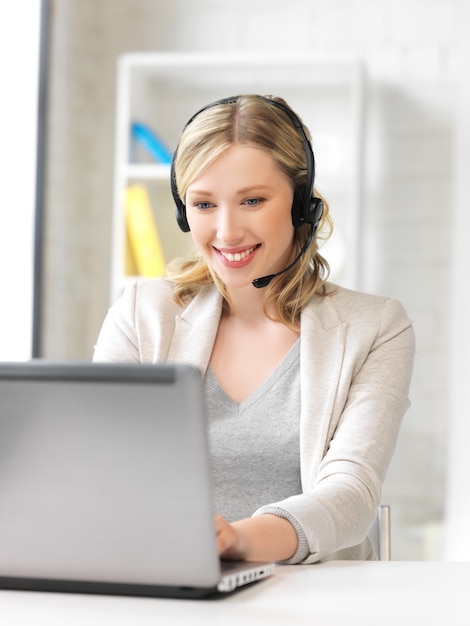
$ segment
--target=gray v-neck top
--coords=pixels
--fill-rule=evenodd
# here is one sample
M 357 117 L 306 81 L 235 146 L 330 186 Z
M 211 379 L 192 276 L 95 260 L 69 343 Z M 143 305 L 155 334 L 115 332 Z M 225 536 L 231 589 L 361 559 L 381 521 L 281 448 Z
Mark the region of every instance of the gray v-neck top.
M 272 373 L 257 390 L 241 403 L 234 402 L 224 391 L 210 367 L 207 372 L 204 381 L 209 420 L 209 435 L 212 465 L 215 512 L 232 521 L 251 516 L 259 507 L 301 493 L 299 447 L 300 396 L 300 338 Z

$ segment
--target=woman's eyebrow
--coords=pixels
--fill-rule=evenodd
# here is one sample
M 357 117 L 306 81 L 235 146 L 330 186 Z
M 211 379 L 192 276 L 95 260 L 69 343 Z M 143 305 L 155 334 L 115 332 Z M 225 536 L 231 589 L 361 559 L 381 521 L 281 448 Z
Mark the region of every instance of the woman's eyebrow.
M 187 190 L 187 194 L 192 194 L 192 195 L 196 194 L 207 195 L 212 195 L 213 191 L 212 193 L 211 191 L 197 188 L 192 188 Z
M 253 191 L 253 190 L 258 191 L 268 191 L 272 190 L 272 187 L 268 185 L 262 184 L 255 184 L 239 189 L 237 193 L 242 194 L 244 194 Z
M 255 191 L 268 191 L 273 190 L 271 186 L 263 184 L 254 184 L 242 188 L 237 190 L 236 193 L 240 195 Z M 194 194 L 207 195 L 213 195 L 214 192 L 201 188 L 191 188 L 187 190 L 187 194 L 196 195 Z

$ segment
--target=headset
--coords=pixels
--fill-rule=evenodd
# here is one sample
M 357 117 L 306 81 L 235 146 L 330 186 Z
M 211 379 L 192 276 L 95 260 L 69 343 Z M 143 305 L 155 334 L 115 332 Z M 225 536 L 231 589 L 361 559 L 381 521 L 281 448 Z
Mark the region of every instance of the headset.
M 313 228 L 310 240 L 313 236 L 321 219 L 324 208 L 322 200 L 312 195 L 315 175 L 315 163 L 313 151 L 311 144 L 307 137 L 301 121 L 291 109 L 280 102 L 262 96 L 260 99 L 278 108 L 286 114 L 300 134 L 303 144 L 306 157 L 307 172 L 305 188 L 303 191 L 296 189 L 294 195 L 291 212 L 293 227 L 299 227 L 305 224 L 311 224 Z M 186 214 L 186 206 L 178 194 L 174 166 L 178 148 L 177 147 L 172 158 L 170 179 L 172 196 L 176 205 L 176 217 L 178 225 L 183 232 L 189 232 L 190 228 Z M 236 104 L 242 96 L 236 96 L 218 100 L 207 105 L 198 110 L 188 121 L 183 128 L 183 132 L 192 123 L 195 118 L 208 109 L 221 104 Z

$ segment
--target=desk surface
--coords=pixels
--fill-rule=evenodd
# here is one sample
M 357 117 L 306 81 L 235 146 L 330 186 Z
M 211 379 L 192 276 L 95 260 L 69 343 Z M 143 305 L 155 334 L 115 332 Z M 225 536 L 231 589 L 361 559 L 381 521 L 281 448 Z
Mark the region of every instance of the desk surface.
M 207 600 L 179 600 L 26 592 L 0 591 L 0 623 L 10 626 L 122 626 L 189 626 L 210 625 L 285 626 L 289 625 L 350 626 L 360 625 L 401 626 L 424 624 L 434 626 L 450 623 L 454 626 L 470 626 L 470 614 L 467 601 L 470 588 L 470 563 L 450 562 L 364 562 L 338 561 L 316 565 L 277 567 L 271 577 L 223 599 Z

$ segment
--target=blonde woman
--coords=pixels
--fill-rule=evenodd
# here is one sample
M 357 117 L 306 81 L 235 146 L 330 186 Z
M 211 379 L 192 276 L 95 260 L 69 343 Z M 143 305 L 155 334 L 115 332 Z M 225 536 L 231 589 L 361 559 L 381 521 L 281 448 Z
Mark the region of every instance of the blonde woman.
M 172 164 L 172 188 L 179 228 L 190 233 L 198 255 L 172 263 L 165 278 L 136 282 L 108 312 L 95 347 L 94 361 L 185 362 L 196 365 L 202 372 L 207 401 L 213 476 L 215 521 L 220 555 L 224 558 L 299 563 L 311 563 L 329 559 L 376 559 L 367 535 L 381 499 L 382 485 L 395 447 L 402 419 L 409 405 L 408 394 L 414 356 L 414 332 L 403 308 L 396 300 L 354 292 L 328 282 L 328 264 L 318 252 L 318 240 L 331 232 L 328 204 L 314 189 L 315 166 L 309 131 L 283 99 L 246 94 L 212 103 L 196 113 L 184 127 Z

